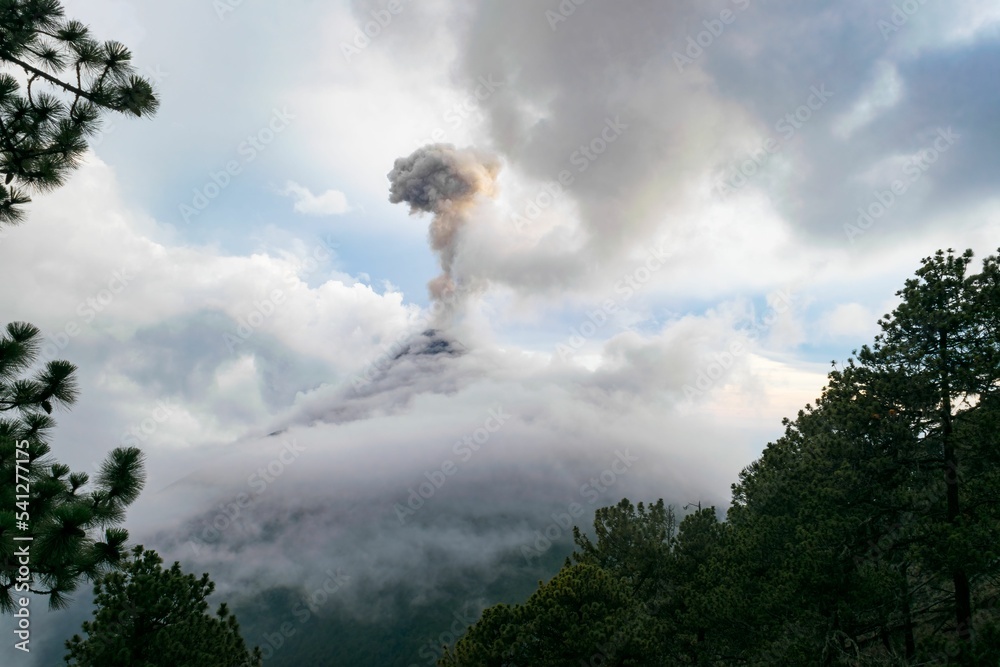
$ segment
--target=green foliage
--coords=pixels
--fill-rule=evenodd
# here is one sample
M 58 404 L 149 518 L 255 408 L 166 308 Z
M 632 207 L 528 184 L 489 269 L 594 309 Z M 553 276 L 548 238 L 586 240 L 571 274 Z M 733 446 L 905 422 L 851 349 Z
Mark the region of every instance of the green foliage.
M 1000 552 L 996 538 L 1000 520 L 1000 263 L 995 255 L 985 258 L 980 273 L 970 273 L 972 254 L 947 251 L 924 259 L 920 269 L 898 294 L 902 304 L 879 322 L 882 332 L 842 368 L 833 370 L 820 398 L 784 423 L 786 433 L 740 474 L 724 524 L 711 508 L 687 515 L 675 532 L 673 513 L 661 504 L 633 507 L 628 500 L 596 512 L 596 544 L 574 528 L 578 549 L 561 573 L 522 605 L 489 608 L 440 664 L 445 666 L 575 664 L 602 641 L 610 643 L 606 665 L 995 665 L 1000 648 Z M 569 641 L 578 642 L 581 653 L 551 653 Z
M 67 466 L 55 462 L 45 435 L 55 424 L 50 415 L 54 407 L 68 407 L 76 398 L 75 366 L 64 361 L 50 361 L 30 377 L 21 377 L 32 369 L 38 357 L 40 330 L 25 323 L 9 323 L 0 339 L 0 613 L 11 613 L 14 593 L 32 592 L 48 595 L 51 609 L 65 606 L 67 594 L 75 590 L 82 578 L 92 579 L 116 565 L 122 558 L 129 533 L 118 526 L 124 519 L 125 510 L 137 497 L 144 483 L 143 455 L 137 448 L 116 448 L 104 462 L 92 487 L 88 490 L 89 475 L 71 472 Z M 19 560 L 16 550 L 30 543 L 31 581 L 18 581 Z M 14 541 L 15 536 L 32 536 L 33 542 Z
M 987 257 L 979 274 L 969 275 L 971 252 L 956 257 L 952 251 L 925 258 L 916 278 L 906 282 L 899 307 L 879 322 L 883 332 L 841 370 L 834 370 L 816 407 L 807 406 L 794 422 L 786 421 L 786 434 L 740 475 L 728 517 L 738 538 L 730 576 L 754 602 L 755 625 L 767 630 L 742 646 L 747 655 L 770 650 L 770 660 L 795 661 L 811 650 L 828 664 L 916 664 L 944 657 L 972 665 L 983 644 L 972 639 L 997 624 L 995 579 L 1000 558 L 993 538 L 997 524 L 998 403 L 1000 338 L 994 306 L 998 300 L 997 258 Z M 795 628 L 795 641 L 789 641 L 789 627 Z
M 642 618 L 636 616 L 635 603 L 626 585 L 602 568 L 587 563 L 566 566 L 555 578 L 545 584 L 522 605 L 497 605 L 486 610 L 481 619 L 457 645 L 453 652 L 449 648 L 439 665 L 472 665 L 490 667 L 509 665 L 558 666 L 598 660 L 603 664 L 633 665 L 630 655 L 637 652 L 636 641 L 641 633 Z
M 86 139 L 99 131 L 101 111 L 113 111 L 140 117 L 154 114 L 159 103 L 150 81 L 135 74 L 130 51 L 123 44 L 114 41 L 98 42 L 92 38 L 87 27 L 77 21 L 65 19 L 63 8 L 57 0 L 0 0 L 0 63 L 17 68 L 28 79 L 24 88 L 10 73 L 0 72 L 0 174 L 6 174 L 0 188 L 0 225 L 18 223 L 24 215 L 21 206 L 30 200 L 19 185 L 38 190 L 45 190 L 62 184 L 70 170 L 77 165 L 87 146 Z
M 137 546 L 123 568 L 100 577 L 94 587 L 96 608 L 93 621 L 83 622 L 84 639 L 77 635 L 66 642 L 68 665 L 80 667 L 259 667 L 262 663 L 259 649 L 248 651 L 240 634 L 238 622 L 223 602 L 214 615 L 207 614 L 208 604 L 206 599 L 215 589 L 207 573 L 200 578 L 183 573 L 177 561 L 167 570 L 162 569 L 162 560 L 156 552 Z
M 554 667 L 568 664 L 635 665 L 655 665 L 671 663 L 650 661 L 652 656 L 668 656 L 666 642 L 671 636 L 674 622 L 670 610 L 673 598 L 668 582 L 668 561 L 675 539 L 676 524 L 673 512 L 661 500 L 654 504 L 633 506 L 627 499 L 615 506 L 599 509 L 595 517 L 596 543 L 576 528 L 573 535 L 578 548 L 558 574 L 521 605 L 498 605 L 485 610 L 481 619 L 454 648 L 449 648 L 439 664 L 448 667 L 533 665 Z
M 597 543 L 595 544 L 575 526 L 573 533 L 575 542 L 580 550 L 571 556 L 575 562 L 595 565 L 611 573 L 625 582 L 633 594 L 646 598 L 651 596 L 652 590 L 664 577 L 662 570 L 676 532 L 676 523 L 672 508 L 665 507 L 662 499 L 646 508 L 641 501 L 636 509 L 626 498 L 617 505 L 596 510 L 594 523 Z

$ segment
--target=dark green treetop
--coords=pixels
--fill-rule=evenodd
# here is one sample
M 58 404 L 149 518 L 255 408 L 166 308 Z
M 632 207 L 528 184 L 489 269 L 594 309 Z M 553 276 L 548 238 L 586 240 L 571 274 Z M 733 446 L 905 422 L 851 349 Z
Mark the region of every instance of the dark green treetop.
M 111 111 L 141 117 L 154 114 L 159 103 L 151 82 L 135 73 L 129 48 L 116 41 L 99 42 L 92 37 L 87 27 L 78 21 L 66 19 L 59 0 L 0 0 L 0 65 L 15 72 L 0 71 L 0 225 L 18 223 L 23 217 L 22 205 L 30 201 L 26 193 L 30 189 L 42 191 L 61 185 L 86 151 L 87 139 L 99 132 L 101 111 Z
M 86 639 L 76 635 L 66 642 L 66 664 L 77 667 L 260 667 L 262 660 L 259 648 L 248 650 L 240 634 L 237 620 L 223 602 L 214 615 L 208 613 L 208 598 L 216 588 L 207 573 L 198 578 L 182 571 L 177 561 L 168 570 L 162 567 L 162 558 L 155 552 L 137 545 L 123 568 L 100 577 L 94 587 L 96 608 L 93 620 L 84 622 L 83 629 Z

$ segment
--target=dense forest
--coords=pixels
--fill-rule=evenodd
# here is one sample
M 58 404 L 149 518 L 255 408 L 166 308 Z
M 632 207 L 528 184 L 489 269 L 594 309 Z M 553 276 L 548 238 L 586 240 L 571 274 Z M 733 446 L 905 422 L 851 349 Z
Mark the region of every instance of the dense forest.
M 996 665 L 1000 649 L 1000 549 L 996 538 L 1000 520 L 1000 266 L 995 255 L 985 259 L 979 272 L 972 271 L 972 253 L 936 252 L 898 294 L 902 303 L 879 322 L 881 333 L 843 366 L 831 371 L 821 397 L 784 423 L 786 432 L 739 475 L 724 522 L 714 507 L 702 508 L 680 520 L 662 501 L 634 506 L 629 500 L 597 511 L 594 541 L 575 528 L 576 549 L 557 576 L 542 585 L 524 604 L 492 606 L 438 664 L 444 667 L 488 667 L 588 665 L 851 665 Z

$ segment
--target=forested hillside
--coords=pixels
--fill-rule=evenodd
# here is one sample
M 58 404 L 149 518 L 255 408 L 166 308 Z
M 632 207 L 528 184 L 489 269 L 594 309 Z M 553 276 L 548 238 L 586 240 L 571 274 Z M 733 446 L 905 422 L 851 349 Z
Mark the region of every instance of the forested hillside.
M 1000 525 L 1000 272 L 996 256 L 986 257 L 980 272 L 972 272 L 972 253 L 937 252 L 900 291 L 901 305 L 879 322 L 882 333 L 830 373 L 822 397 L 785 422 L 785 436 L 769 444 L 761 457 L 745 468 L 732 488 L 732 503 L 722 522 L 715 507 L 703 508 L 679 520 L 662 501 L 634 506 L 627 500 L 597 512 L 595 541 L 575 530 L 577 549 L 556 577 L 541 586 L 523 605 L 495 605 L 438 664 L 445 667 L 600 665 L 996 665 L 1000 649 L 1000 544 L 997 539 Z

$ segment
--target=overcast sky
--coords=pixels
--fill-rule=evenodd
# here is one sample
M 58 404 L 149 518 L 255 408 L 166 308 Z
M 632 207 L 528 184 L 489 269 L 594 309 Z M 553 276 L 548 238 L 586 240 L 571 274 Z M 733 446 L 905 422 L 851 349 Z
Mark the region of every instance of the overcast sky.
M 62 462 L 86 471 L 117 444 L 140 444 L 149 457 L 149 483 L 127 520 L 134 539 L 182 560 L 227 565 L 220 588 L 253 581 L 315 582 L 326 567 L 383 566 L 382 578 L 420 576 L 432 562 L 478 563 L 531 542 L 545 516 L 512 535 L 475 527 L 476 513 L 580 504 L 593 513 L 587 481 L 615 469 L 600 497 L 728 505 L 730 485 L 796 411 L 819 394 L 830 366 L 870 340 L 906 278 L 938 247 L 996 252 L 998 238 L 1000 3 L 845 0 L 828 6 L 788 1 L 417 0 L 340 2 L 239 0 L 153 2 L 70 0 L 66 14 L 131 47 L 138 70 L 155 81 L 163 104 L 153 120 L 109 119 L 86 161 L 64 188 L 35 196 L 24 225 L 2 232 L 0 297 L 6 321 L 27 320 L 44 329 L 48 355 L 78 364 L 82 399 L 60 418 L 53 446 Z M 453 243 L 448 271 L 464 296 L 442 317 L 427 288 L 443 267 L 427 236 L 432 217 L 389 202 L 389 172 L 397 160 L 430 143 L 450 143 L 496 165 L 495 188 L 471 199 Z M 249 521 L 194 551 L 184 543 L 244 491 L 254 499 Z M 414 515 L 399 519 L 397 506 L 445 467 L 446 480 Z M 430 325 L 449 354 L 393 356 L 422 349 Z M 251 476 L 279 460 L 270 483 Z M 353 554 L 342 543 L 366 530 Z

